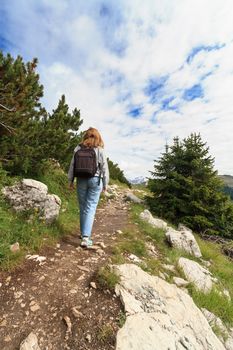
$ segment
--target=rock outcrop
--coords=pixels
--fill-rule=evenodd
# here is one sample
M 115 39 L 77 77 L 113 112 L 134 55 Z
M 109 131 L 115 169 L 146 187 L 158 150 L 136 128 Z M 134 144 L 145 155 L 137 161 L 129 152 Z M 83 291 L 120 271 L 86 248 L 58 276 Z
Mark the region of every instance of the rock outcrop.
M 191 230 L 182 225 L 180 225 L 178 230 L 176 230 L 170 227 L 166 233 L 166 236 L 167 240 L 171 246 L 185 251 L 190 254 L 195 256 L 196 257 L 201 257 L 202 255 L 199 247 L 193 234 Z
M 205 293 L 209 292 L 212 289 L 213 285 L 213 280 L 214 280 L 209 271 L 198 263 L 192 260 L 181 257 L 178 261 L 178 265 L 183 271 L 188 281 L 193 283 L 197 289 Z
M 167 228 L 167 223 L 164 221 L 160 219 L 156 218 L 154 218 L 152 214 L 151 214 L 149 210 L 145 209 L 144 211 L 140 213 L 140 219 L 141 219 L 147 222 L 152 226 L 156 228 L 160 228 L 166 230 Z
M 57 195 L 53 194 L 48 194 L 48 189 L 46 185 L 41 182 L 31 179 L 23 179 L 22 181 L 13 186 L 4 187 L 2 190 L 4 196 L 10 203 L 15 211 L 26 211 L 32 209 L 39 212 L 40 218 L 45 220 L 46 223 L 49 224 L 53 222 L 58 217 L 61 204 L 61 200 Z
M 224 347 L 220 341 L 213 332 L 205 317 L 194 303 L 191 297 L 173 284 L 170 284 L 158 277 L 150 275 L 134 264 L 125 264 L 112 267 L 120 277 L 120 282 L 116 287 L 116 292 L 120 297 L 124 305 L 127 315 L 126 324 L 118 331 L 117 338 L 116 350 L 136 350 L 140 349 L 147 350 L 153 350 L 157 349 L 162 350 L 182 350 L 186 349 L 193 350 L 224 350 Z

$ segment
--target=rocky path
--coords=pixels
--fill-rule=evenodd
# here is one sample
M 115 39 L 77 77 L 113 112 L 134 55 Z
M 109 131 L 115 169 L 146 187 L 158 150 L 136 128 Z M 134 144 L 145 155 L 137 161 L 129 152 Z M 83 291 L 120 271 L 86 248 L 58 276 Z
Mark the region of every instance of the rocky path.
M 32 331 L 37 335 L 39 344 L 41 350 L 60 350 L 69 349 L 73 350 L 92 349 L 114 349 L 115 336 L 119 327 L 118 320 L 122 307 L 119 301 L 112 292 L 100 289 L 96 280 L 96 271 L 108 261 L 112 247 L 117 236 L 116 231 L 126 227 L 128 220 L 127 204 L 123 200 L 123 191 L 115 199 L 109 200 L 104 207 L 97 209 L 97 215 L 92 236 L 99 247 L 94 250 L 83 250 L 79 245 L 78 232 L 59 243 L 53 248 L 44 248 L 40 253 L 41 261 L 26 260 L 22 266 L 12 273 L 0 273 L 0 350 L 14 350 L 19 349 L 21 343 Z

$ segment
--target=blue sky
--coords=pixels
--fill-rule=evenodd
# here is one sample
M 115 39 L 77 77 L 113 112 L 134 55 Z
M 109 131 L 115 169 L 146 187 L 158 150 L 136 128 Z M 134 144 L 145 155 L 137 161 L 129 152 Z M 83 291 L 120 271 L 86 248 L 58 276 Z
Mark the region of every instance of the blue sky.
M 154 0 L 84 1 L 76 0 L 2 0 L 0 11 L 0 47 L 5 53 L 9 52 L 15 56 L 20 53 L 26 61 L 38 56 L 39 62 L 38 70 L 44 87 L 43 103 L 50 110 L 56 107 L 59 98 L 64 92 L 71 108 L 78 107 L 84 120 L 83 129 L 92 126 L 97 127 L 103 135 L 108 156 L 122 167 L 128 177 L 148 176 L 148 171 L 153 169 L 153 160 L 157 158 L 163 150 L 166 142 L 170 143 L 175 136 L 186 137 L 192 132 L 200 132 L 203 139 L 207 142 L 219 173 L 233 174 L 233 165 L 231 161 L 233 145 L 233 106 L 232 102 L 233 80 L 233 8 L 231 0 L 166 0 L 162 1 Z

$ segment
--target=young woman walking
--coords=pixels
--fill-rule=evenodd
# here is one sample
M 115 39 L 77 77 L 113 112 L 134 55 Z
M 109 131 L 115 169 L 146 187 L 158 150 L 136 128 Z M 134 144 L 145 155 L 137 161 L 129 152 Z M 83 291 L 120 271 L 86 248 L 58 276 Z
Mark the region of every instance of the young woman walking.
M 91 237 L 93 223 L 101 191 L 106 191 L 109 180 L 109 172 L 108 165 L 104 150 L 104 144 L 100 134 L 96 128 L 89 128 L 84 134 L 83 140 L 75 149 L 70 165 L 68 174 L 69 186 L 72 190 L 74 187 L 74 178 L 77 177 L 77 191 L 80 213 L 80 230 L 82 239 L 81 242 L 81 246 L 87 248 L 93 245 Z

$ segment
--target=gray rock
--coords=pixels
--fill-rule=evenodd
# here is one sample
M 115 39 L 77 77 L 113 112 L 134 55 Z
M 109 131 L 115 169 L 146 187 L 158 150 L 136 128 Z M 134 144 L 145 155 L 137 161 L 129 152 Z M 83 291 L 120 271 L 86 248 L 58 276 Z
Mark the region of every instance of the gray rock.
M 127 192 L 125 196 L 125 200 L 128 201 L 130 201 L 134 203 L 141 204 L 143 201 L 132 193 L 131 192 Z
M 211 289 L 213 285 L 213 279 L 210 272 L 195 261 L 181 257 L 178 261 L 178 264 L 180 268 L 182 268 L 186 278 L 188 281 L 193 283 L 197 289 L 205 293 L 209 292 Z
M 134 264 L 125 264 L 112 267 L 120 277 L 120 282 L 116 287 L 116 292 L 120 297 L 127 313 L 127 318 L 123 327 L 118 331 L 117 338 L 116 350 L 136 350 L 140 349 L 147 350 L 182 350 L 186 349 L 193 350 L 224 350 L 224 347 L 220 341 L 213 332 L 205 317 L 194 303 L 191 297 L 173 284 L 170 284 L 158 277 L 150 275 Z
M 170 227 L 166 233 L 166 237 L 171 246 L 185 251 L 190 254 L 195 256 L 196 257 L 201 257 L 202 255 L 199 247 L 193 234 L 192 235 L 192 231 L 188 229 L 183 226 L 180 227 L 182 228 L 178 231 Z
M 38 181 L 31 179 L 23 179 L 22 181 L 13 186 L 5 187 L 1 190 L 4 196 L 10 203 L 15 211 L 26 211 L 32 209 L 39 212 L 40 218 L 44 220 L 48 224 L 52 223 L 58 217 L 61 205 L 61 201 L 59 197 L 53 194 L 48 194 L 48 189 L 46 185 Z
M 145 209 L 144 211 L 140 213 L 140 218 L 145 221 L 149 223 L 152 226 L 158 228 L 165 229 L 166 231 L 167 227 L 167 223 L 164 221 L 160 219 L 156 218 L 153 217 L 149 210 Z
M 22 342 L 20 346 L 20 350 L 40 350 L 40 348 L 38 344 L 38 340 L 36 334 L 32 332 L 31 332 L 26 339 Z
M 173 281 L 177 286 L 178 287 L 186 287 L 190 282 L 187 281 L 181 278 L 177 277 L 173 277 Z

